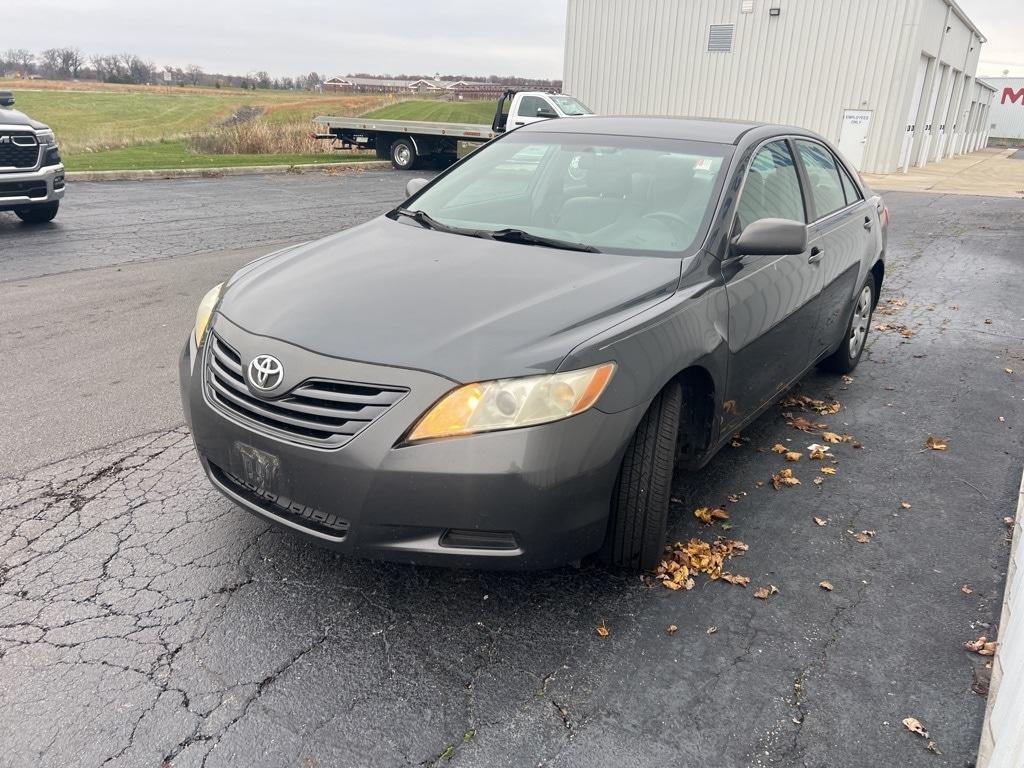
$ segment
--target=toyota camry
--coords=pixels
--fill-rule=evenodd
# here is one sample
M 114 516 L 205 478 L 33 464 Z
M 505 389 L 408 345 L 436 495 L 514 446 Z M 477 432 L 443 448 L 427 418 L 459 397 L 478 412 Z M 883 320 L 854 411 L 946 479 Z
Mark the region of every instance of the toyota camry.
M 248 264 L 204 297 L 180 360 L 181 398 L 199 457 L 212 484 L 240 507 L 346 553 L 374 558 L 475 567 L 550 568 L 597 552 L 616 566 L 650 568 L 663 550 L 673 473 L 697 471 L 739 430 L 814 366 L 847 373 L 859 362 L 883 277 L 888 211 L 832 146 L 815 134 L 791 127 L 722 121 L 640 117 L 591 117 L 547 120 L 503 135 L 431 180 L 410 180 L 404 203 L 369 222 L 320 240 L 290 247 Z

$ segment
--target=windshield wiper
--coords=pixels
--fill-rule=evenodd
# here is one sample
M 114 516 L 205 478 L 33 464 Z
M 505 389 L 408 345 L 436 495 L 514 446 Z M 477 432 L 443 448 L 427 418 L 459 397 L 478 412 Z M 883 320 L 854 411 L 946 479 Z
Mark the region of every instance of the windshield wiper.
M 438 221 L 422 210 L 417 209 L 415 210 L 401 207 L 395 209 L 395 213 L 399 215 L 409 217 L 425 228 L 445 232 L 462 234 L 476 233 L 471 230 L 465 230 L 446 225 Z
M 506 228 L 490 232 L 489 235 L 492 239 L 500 241 L 541 246 L 576 251 L 599 253 L 599 249 L 591 245 L 541 236 L 517 228 Z

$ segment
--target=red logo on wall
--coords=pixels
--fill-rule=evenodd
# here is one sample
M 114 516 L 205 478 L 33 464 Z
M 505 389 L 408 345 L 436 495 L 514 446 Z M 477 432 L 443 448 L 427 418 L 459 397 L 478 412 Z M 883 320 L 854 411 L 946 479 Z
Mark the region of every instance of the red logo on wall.
M 1019 100 L 1022 106 L 1024 106 L 1024 88 L 1021 88 L 1015 91 L 1010 87 L 1005 87 L 1002 93 L 1001 104 L 1006 104 L 1008 99 L 1011 103 L 1015 103 Z

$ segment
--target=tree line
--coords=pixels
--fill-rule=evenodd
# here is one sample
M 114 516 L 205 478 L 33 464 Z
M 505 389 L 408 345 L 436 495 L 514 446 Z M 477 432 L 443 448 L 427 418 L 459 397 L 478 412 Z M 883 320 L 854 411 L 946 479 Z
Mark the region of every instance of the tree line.
M 192 64 L 185 67 L 160 66 L 131 52 L 87 55 L 75 47 L 48 48 L 38 53 L 25 49 L 8 49 L 0 52 L 0 75 L 27 78 L 34 76 L 57 80 L 90 80 L 108 83 L 135 84 L 167 84 L 199 86 L 230 87 L 249 89 L 316 89 L 323 79 L 315 72 L 289 77 L 274 78 L 265 70 L 253 71 L 244 75 L 231 75 L 205 72 L 201 66 Z

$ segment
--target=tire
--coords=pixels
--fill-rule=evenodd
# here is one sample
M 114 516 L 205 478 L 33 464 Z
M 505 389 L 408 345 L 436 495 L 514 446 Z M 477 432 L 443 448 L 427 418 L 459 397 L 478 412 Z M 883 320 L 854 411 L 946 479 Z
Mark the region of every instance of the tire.
M 49 203 L 34 205 L 22 208 L 16 209 L 15 213 L 21 220 L 27 224 L 40 224 L 49 222 L 53 220 L 57 213 L 59 208 L 59 201 L 54 201 Z
M 401 138 L 393 142 L 390 148 L 390 157 L 393 167 L 397 170 L 411 170 L 415 168 L 417 164 L 417 157 L 415 147 L 411 139 Z
M 681 385 L 674 380 L 655 398 L 630 441 L 613 491 L 608 531 L 602 556 L 610 564 L 624 568 L 650 570 L 658 564 L 664 546 L 682 398 Z
M 820 363 L 820 367 L 828 371 L 842 374 L 851 372 L 857 366 L 865 348 L 877 291 L 873 275 L 869 274 L 855 299 L 853 311 L 838 349 Z

